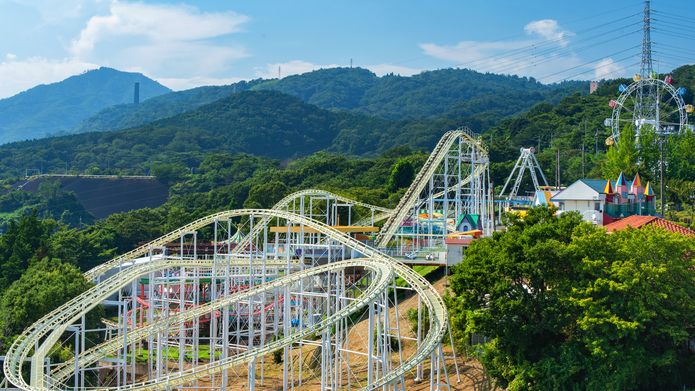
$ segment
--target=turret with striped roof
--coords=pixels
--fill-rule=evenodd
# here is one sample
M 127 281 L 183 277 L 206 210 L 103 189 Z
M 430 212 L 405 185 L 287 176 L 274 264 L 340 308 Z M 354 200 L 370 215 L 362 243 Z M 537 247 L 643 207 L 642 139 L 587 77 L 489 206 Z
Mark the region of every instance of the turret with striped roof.
M 619 203 L 621 204 L 627 202 L 627 194 L 629 190 L 628 186 L 625 179 L 624 174 L 621 172 L 619 177 L 617 181 L 616 180 L 615 191 L 620 199 Z
M 641 182 L 641 178 L 637 172 L 631 186 L 630 193 L 634 195 L 635 197 L 636 202 L 639 202 L 643 201 L 645 189 Z
M 649 202 L 653 201 L 654 197 L 654 193 L 651 185 L 650 182 L 648 182 L 644 191 L 644 196 L 645 200 Z

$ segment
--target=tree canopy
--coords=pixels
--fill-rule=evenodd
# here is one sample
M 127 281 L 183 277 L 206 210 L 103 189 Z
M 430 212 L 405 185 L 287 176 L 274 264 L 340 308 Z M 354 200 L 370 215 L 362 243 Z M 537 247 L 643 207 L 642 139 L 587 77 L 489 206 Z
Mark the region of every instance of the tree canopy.
M 467 333 L 479 333 L 495 340 L 486 346 L 480 358 L 489 375 L 508 390 L 652 390 L 681 388 L 695 384 L 695 365 L 688 343 L 695 335 L 692 319 L 695 314 L 694 256 L 695 240 L 656 229 L 627 229 L 611 234 L 581 221 L 580 215 L 568 212 L 556 217 L 552 208 L 533 208 L 524 219 L 511 218 L 508 232 L 497 233 L 491 238 L 476 241 L 469 249 L 463 262 L 455 268 L 451 284 L 456 297 L 450 299 L 455 324 L 466 326 Z M 465 340 L 467 334 L 459 331 L 457 338 Z

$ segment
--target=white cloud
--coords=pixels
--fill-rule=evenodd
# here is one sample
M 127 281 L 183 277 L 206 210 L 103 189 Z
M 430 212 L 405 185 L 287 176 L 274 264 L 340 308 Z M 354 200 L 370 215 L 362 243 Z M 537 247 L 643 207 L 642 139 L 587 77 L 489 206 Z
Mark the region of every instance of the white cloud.
M 116 64 L 125 63 L 130 64 L 134 62 L 139 66 L 150 73 L 156 73 L 162 75 L 191 74 L 203 76 L 210 76 L 217 72 L 226 70 L 231 61 L 237 60 L 248 56 L 244 48 L 240 47 L 218 46 L 204 42 L 173 42 L 150 45 L 131 47 L 123 50 L 111 60 Z M 175 64 L 175 70 L 171 69 L 171 64 Z
M 420 44 L 419 46 L 424 50 L 425 54 L 436 58 L 461 63 L 466 66 L 467 63 L 476 62 L 485 65 L 495 66 L 495 60 L 488 58 L 496 54 L 521 48 L 530 45 L 534 41 L 496 42 L 486 42 L 464 41 L 452 46 L 440 46 L 432 43 Z
M 582 61 L 571 51 L 561 49 L 568 44 L 566 39 L 574 34 L 563 29 L 553 20 L 541 20 L 529 23 L 524 28 L 529 38 L 515 41 L 481 42 L 475 41 L 462 41 L 455 45 L 438 45 L 434 43 L 424 43 L 419 45 L 426 55 L 455 63 L 454 67 L 462 67 L 476 70 L 480 72 L 488 72 L 502 74 L 511 74 L 534 77 L 545 83 L 552 83 L 577 73 L 582 70 L 574 69 L 564 73 L 555 74 L 560 71 L 580 65 Z
M 184 90 L 202 86 L 219 85 L 229 85 L 244 80 L 241 78 L 221 78 L 199 77 L 194 77 L 192 78 L 158 78 L 156 79 L 159 83 L 176 91 Z
M 614 77 L 616 76 L 611 76 L 613 73 L 618 72 L 622 68 L 619 64 L 614 62 L 611 58 L 605 58 L 598 63 L 595 67 L 595 72 L 594 74 L 595 80 L 600 80 Z
M 68 77 L 81 73 L 86 70 L 98 68 L 95 64 L 79 61 L 75 59 L 51 60 L 40 57 L 34 57 L 21 61 L 15 61 L 16 55 L 13 61 L 0 62 L 0 99 L 11 96 L 40 84 L 46 84 L 60 81 Z
M 195 7 L 184 4 L 173 5 L 136 3 L 112 1 L 98 6 L 84 0 L 67 0 L 58 5 L 46 0 L 38 0 L 36 7 L 47 5 L 41 14 L 46 23 L 57 23 L 64 19 L 77 17 L 80 13 L 91 12 L 99 13 L 87 20 L 82 30 L 65 47 L 69 56 L 60 60 L 37 56 L 18 62 L 15 54 L 7 53 L 5 62 L 0 63 L 0 98 L 10 96 L 37 85 L 57 82 L 86 70 L 105 66 L 134 71 L 165 81 L 171 88 L 178 89 L 213 84 L 228 84 L 239 79 L 230 79 L 227 75 L 232 62 L 249 56 L 244 46 L 228 42 L 219 43 L 219 37 L 242 31 L 242 25 L 251 18 L 234 12 L 201 12 Z
M 280 68 L 280 74 L 282 78 L 287 76 L 309 72 L 320 69 L 343 67 L 348 65 L 329 64 L 331 65 L 321 65 L 299 60 L 294 60 L 289 62 L 281 63 L 268 64 L 264 67 L 254 67 L 256 76 L 265 79 L 278 78 L 278 68 Z M 363 68 L 369 69 L 378 76 L 382 76 L 389 73 L 399 74 L 402 76 L 409 76 L 423 72 L 419 69 L 415 69 L 389 64 L 380 64 L 376 65 L 359 65 Z
M 179 5 L 152 5 L 140 3 L 120 3 L 114 1 L 110 7 L 110 15 L 104 16 L 95 16 L 90 19 L 78 38 L 72 40 L 70 48 L 71 53 L 77 57 L 89 55 L 99 41 L 120 36 L 142 36 L 146 37 L 155 44 L 162 44 L 180 42 L 189 42 L 216 37 L 240 31 L 240 25 L 248 21 L 249 17 L 232 12 L 200 13 L 197 8 L 183 4 Z
M 544 19 L 546 20 L 534 21 L 526 25 L 524 29 L 528 35 L 536 34 L 541 36 L 548 40 L 561 40 L 570 33 L 564 30 L 558 25 L 557 21 L 549 19 Z

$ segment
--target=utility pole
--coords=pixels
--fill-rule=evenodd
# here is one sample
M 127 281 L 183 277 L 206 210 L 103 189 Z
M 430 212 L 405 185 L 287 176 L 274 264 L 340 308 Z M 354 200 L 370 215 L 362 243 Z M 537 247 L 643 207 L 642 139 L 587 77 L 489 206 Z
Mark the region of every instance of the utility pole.
M 585 179 L 585 146 L 583 141 L 582 146 L 582 178 Z
M 660 190 L 661 216 L 664 216 L 664 166 L 663 147 L 664 137 L 663 134 L 660 138 L 660 177 L 661 175 L 660 184 Z
M 537 150 L 539 154 L 541 151 L 541 137 L 539 133 L 538 140 L 538 146 Z
M 560 187 L 560 179 L 561 181 L 560 172 L 560 154 L 559 147 L 556 151 L 556 169 L 555 176 L 556 176 L 555 180 L 556 184 L 556 188 L 559 189 Z
M 596 142 L 595 153 L 598 154 L 598 134 L 599 130 L 600 129 L 596 128 L 595 141 Z

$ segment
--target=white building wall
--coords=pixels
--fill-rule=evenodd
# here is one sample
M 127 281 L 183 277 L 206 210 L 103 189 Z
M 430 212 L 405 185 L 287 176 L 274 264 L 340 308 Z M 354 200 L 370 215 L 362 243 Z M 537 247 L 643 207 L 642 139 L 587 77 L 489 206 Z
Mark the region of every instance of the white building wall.
M 447 244 L 446 261 L 449 266 L 452 266 L 461 263 L 464 256 L 463 253 L 465 247 L 461 244 Z M 441 254 L 440 256 L 440 262 L 442 259 Z
M 602 225 L 602 212 L 595 210 L 595 203 L 599 202 L 601 211 L 604 209 L 603 200 L 568 200 L 564 202 L 563 212 L 575 211 L 579 212 L 582 216 L 584 220 L 597 224 Z

